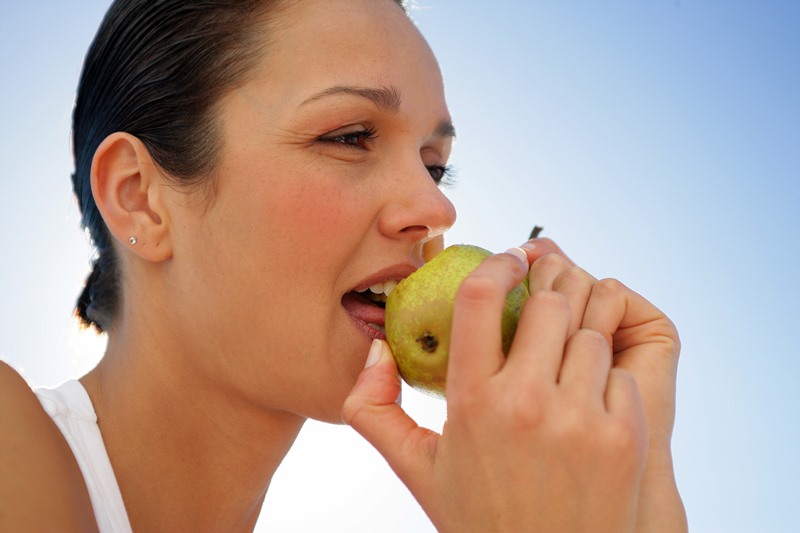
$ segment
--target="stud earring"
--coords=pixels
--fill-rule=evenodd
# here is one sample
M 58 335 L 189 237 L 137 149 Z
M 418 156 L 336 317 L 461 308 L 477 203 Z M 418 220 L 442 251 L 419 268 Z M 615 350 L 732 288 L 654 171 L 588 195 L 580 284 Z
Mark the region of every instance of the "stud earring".
M 129 239 L 130 244 L 133 245 L 137 244 L 138 241 L 136 237 L 135 236 L 131 236 Z

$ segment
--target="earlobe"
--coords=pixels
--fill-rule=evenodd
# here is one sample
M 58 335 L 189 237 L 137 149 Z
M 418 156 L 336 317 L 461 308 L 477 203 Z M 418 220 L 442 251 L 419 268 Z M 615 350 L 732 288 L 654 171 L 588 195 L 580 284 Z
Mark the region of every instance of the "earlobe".
M 91 175 L 92 192 L 98 208 L 110 232 L 117 241 L 143 259 L 154 262 L 170 259 L 172 253 L 169 230 L 169 214 L 161 192 L 164 178 L 145 145 L 135 136 L 120 131 L 108 136 L 96 150 L 92 164 Z

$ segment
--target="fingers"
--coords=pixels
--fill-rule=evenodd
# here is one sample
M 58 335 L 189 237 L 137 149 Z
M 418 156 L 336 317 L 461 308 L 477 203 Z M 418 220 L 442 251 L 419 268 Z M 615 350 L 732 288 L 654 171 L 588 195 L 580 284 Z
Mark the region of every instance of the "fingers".
M 575 264 L 563 251 L 555 242 L 548 238 L 536 238 L 530 240 L 521 246 L 526 252 L 528 256 L 528 260 L 529 264 L 533 264 L 537 260 L 542 257 L 549 254 L 556 254 L 562 257 L 571 265 Z
M 507 253 L 496 254 L 487 258 L 463 281 L 456 295 L 451 333 L 450 356 L 448 368 L 448 397 L 451 389 L 468 391 L 479 382 L 496 373 L 503 363 L 504 357 L 501 347 L 501 334 L 502 312 L 508 292 L 523 281 L 528 268 L 521 249 L 512 249 Z
M 636 381 L 633 376 L 624 369 L 612 368 L 608 377 L 608 385 L 605 398 L 607 412 L 622 422 L 620 427 L 625 429 L 621 436 L 623 441 L 628 441 L 626 448 L 637 459 L 631 464 L 640 466 L 644 468 L 647 452 L 647 447 L 650 436 L 643 401 Z
M 553 253 L 542 257 L 531 266 L 529 277 L 529 286 L 531 293 L 542 291 L 555 291 L 564 295 L 569 303 L 572 312 L 569 331 L 570 335 L 575 333 L 578 329 L 582 327 L 584 311 L 592 291 L 592 286 L 597 280 L 584 270 L 574 265 L 567 259 L 560 255 Z
M 500 349 L 501 313 L 507 292 L 520 281 L 516 264 L 510 254 L 499 254 L 488 259 L 464 282 L 456 299 L 448 375 L 448 391 L 457 388 L 470 391 L 506 366 L 509 384 L 517 384 L 520 390 L 545 381 L 570 384 L 569 389 L 584 391 L 588 397 L 603 398 L 608 386 L 610 369 L 613 363 L 630 371 L 639 380 L 648 373 L 641 365 L 642 358 L 635 356 L 648 335 L 667 344 L 678 341 L 671 322 L 643 298 L 613 279 L 599 281 L 573 264 L 550 239 L 535 239 L 522 245 L 528 260 L 537 259 L 530 269 L 529 278 L 531 297 L 524 307 L 509 357 L 505 360 Z M 597 346 L 600 337 L 581 330 L 594 330 L 602 335 L 606 346 Z M 621 353 L 628 347 L 637 347 L 636 351 Z M 652 326 L 661 322 L 665 325 L 661 330 Z M 671 350 L 664 348 L 664 352 L 678 352 L 677 347 Z M 674 365 L 674 359 L 668 359 L 668 364 Z M 610 355 L 612 350 L 618 360 Z
M 677 353 L 680 347 L 677 332 L 673 324 L 664 313 L 643 297 L 615 279 L 604 279 L 594 284 L 591 296 L 584 315 L 583 324 L 602 333 L 610 340 L 613 336 L 615 354 L 624 351 L 631 347 L 647 342 L 665 343 L 672 345 L 671 351 Z
M 570 338 L 566 347 L 564 360 L 559 378 L 559 386 L 569 394 L 583 402 L 603 404 L 609 382 L 609 374 L 612 364 L 611 349 L 603 336 L 598 332 L 587 329 L 581 329 Z
M 570 324 L 570 313 L 569 304 L 564 296 L 552 291 L 539 291 L 531 296 L 522 311 L 506 367 L 507 375 L 517 383 L 524 383 L 523 387 L 534 386 L 538 387 L 546 383 L 555 383 L 559 374 L 564 353 L 564 347 L 568 337 Z
M 367 361 L 367 366 L 362 372 L 342 408 L 342 420 L 351 426 L 378 450 L 397 474 L 410 488 L 419 486 L 425 482 L 425 472 L 429 470 L 438 437 L 436 433 L 418 426 L 397 403 L 401 389 L 397 368 L 388 345 L 384 341 L 374 340 Z
M 587 303 L 583 318 L 584 326 L 594 329 L 603 335 L 610 346 L 613 346 L 613 336 L 619 327 L 626 312 L 628 291 L 619 281 L 607 279 L 599 281 L 592 286 L 591 297 Z
M 601 332 L 613 346 L 615 368 L 624 369 L 628 375 L 635 379 L 647 419 L 652 449 L 668 450 L 675 418 L 675 392 L 680 342 L 675 326 L 664 314 L 644 298 L 615 280 L 602 280 L 595 285 L 584 319 L 585 325 Z
M 612 368 L 608 375 L 608 384 L 605 395 L 605 402 L 608 412 L 618 415 L 633 425 L 641 427 L 646 427 L 645 417 L 639 390 L 636 381 L 630 373 L 623 369 L 617 368 Z

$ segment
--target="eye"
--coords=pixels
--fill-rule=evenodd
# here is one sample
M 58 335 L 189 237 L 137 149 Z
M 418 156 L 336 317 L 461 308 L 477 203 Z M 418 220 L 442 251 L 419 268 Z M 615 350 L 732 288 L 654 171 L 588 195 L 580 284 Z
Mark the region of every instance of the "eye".
M 367 149 L 367 145 L 372 141 L 377 138 L 377 129 L 370 127 L 355 131 L 343 132 L 338 130 L 324 136 L 319 139 L 320 141 L 331 144 L 340 145 L 357 149 Z
M 448 165 L 428 165 L 427 168 L 432 178 L 436 184 L 445 187 L 452 186 L 454 179 L 454 172 L 452 166 Z

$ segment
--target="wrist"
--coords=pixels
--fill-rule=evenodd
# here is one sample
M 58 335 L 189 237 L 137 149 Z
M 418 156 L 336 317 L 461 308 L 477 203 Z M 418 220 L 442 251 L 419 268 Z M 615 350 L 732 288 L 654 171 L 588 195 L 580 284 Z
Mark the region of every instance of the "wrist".
M 645 470 L 643 474 L 639 496 L 636 531 L 640 533 L 671 532 L 688 532 L 688 525 L 684 506 L 676 483 L 671 452 L 668 448 L 650 449 Z

